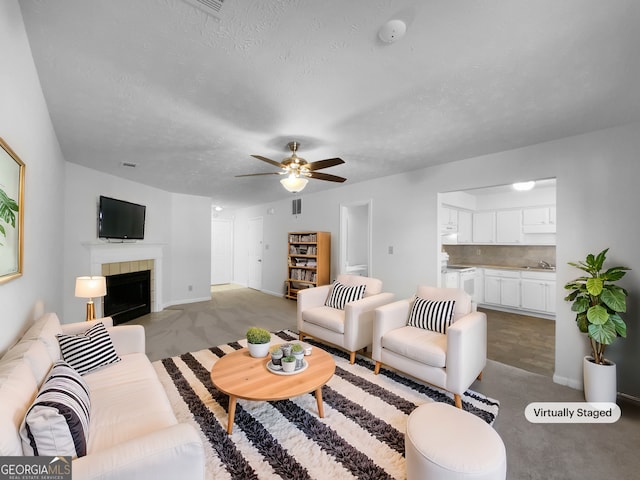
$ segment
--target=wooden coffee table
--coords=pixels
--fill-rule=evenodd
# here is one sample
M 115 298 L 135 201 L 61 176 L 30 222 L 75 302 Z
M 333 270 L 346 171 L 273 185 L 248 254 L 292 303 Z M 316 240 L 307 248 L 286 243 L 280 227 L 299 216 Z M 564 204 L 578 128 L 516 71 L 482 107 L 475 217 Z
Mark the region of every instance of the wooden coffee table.
M 317 403 L 319 417 L 324 418 L 322 398 L 322 386 L 326 384 L 335 372 L 335 363 L 331 355 L 315 346 L 311 355 L 305 356 L 308 367 L 302 372 L 290 375 L 280 375 L 270 372 L 266 366 L 270 359 L 270 355 L 263 358 L 255 358 L 250 356 L 248 349 L 244 348 L 228 354 L 217 360 L 213 366 L 210 374 L 212 382 L 217 389 L 229 396 L 228 419 L 227 432 L 231 435 L 234 421 L 237 398 L 255 401 L 271 401 L 287 399 L 314 391 Z

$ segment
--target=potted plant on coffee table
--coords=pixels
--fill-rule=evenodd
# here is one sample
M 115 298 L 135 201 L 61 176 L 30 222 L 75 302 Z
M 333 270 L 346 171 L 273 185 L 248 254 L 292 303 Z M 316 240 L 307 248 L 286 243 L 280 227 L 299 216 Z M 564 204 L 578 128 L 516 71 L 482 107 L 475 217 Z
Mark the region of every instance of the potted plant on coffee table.
M 617 393 L 615 364 L 604 357 L 605 349 L 618 337 L 626 337 L 626 324 L 619 314 L 626 312 L 626 298 L 629 292 L 615 283 L 623 277 L 629 268 L 621 266 L 610 267 L 604 271 L 604 264 L 608 248 L 596 255 L 589 254 L 584 261 L 568 263 L 573 266 L 589 274 L 577 278 L 567 283 L 564 288 L 570 292 L 564 299 L 573 303 L 572 309 L 576 314 L 576 322 L 580 331 L 587 334 L 591 350 L 591 356 L 584 357 L 583 368 L 585 399 L 590 402 L 615 402 Z
M 251 357 L 260 358 L 265 357 L 269 352 L 270 343 L 271 339 L 271 335 L 269 331 L 263 328 L 257 327 L 251 327 L 246 331 L 247 344 Z
M 288 355 L 290 356 L 286 356 L 281 359 L 282 367 L 283 371 L 289 373 L 294 372 L 296 368 L 296 360 L 294 356 L 292 355 Z

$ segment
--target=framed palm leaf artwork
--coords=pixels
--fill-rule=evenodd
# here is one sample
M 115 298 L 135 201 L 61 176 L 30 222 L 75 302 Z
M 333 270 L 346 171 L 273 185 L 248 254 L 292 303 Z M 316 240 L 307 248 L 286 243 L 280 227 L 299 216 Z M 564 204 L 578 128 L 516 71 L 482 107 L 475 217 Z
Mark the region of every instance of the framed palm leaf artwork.
M 25 165 L 2 138 L 0 138 L 0 274 L 0 284 L 22 275 L 23 253 L 24 186 L 24 175 Z

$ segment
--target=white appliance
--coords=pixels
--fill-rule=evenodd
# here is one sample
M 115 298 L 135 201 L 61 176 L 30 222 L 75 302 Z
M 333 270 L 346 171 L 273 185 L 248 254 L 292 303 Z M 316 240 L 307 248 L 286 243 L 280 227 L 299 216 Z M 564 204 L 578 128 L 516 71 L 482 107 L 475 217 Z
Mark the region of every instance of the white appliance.
M 443 281 L 442 283 L 445 288 L 461 288 L 475 299 L 476 268 L 468 266 L 447 266 L 443 271 Z

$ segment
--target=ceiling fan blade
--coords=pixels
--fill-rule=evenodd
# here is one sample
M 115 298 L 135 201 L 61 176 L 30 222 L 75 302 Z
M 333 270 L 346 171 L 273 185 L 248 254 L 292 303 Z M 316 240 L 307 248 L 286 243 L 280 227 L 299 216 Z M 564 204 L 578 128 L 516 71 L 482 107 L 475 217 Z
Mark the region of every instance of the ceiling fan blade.
M 309 163 L 305 166 L 311 171 L 314 171 L 338 165 L 345 163 L 341 158 L 330 158 Z
M 250 155 L 255 158 L 263 161 L 280 168 L 282 168 L 285 166 L 281 163 L 273 160 L 263 156 L 257 155 Z
M 251 174 L 235 175 L 235 177 L 245 177 L 254 176 L 273 175 L 280 175 L 284 173 L 280 172 L 269 172 L 267 173 L 259 173 Z
M 346 181 L 346 178 L 341 177 L 324 173 L 315 172 L 311 172 L 307 175 L 311 178 L 341 183 Z

